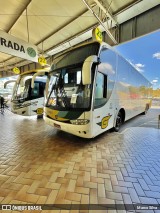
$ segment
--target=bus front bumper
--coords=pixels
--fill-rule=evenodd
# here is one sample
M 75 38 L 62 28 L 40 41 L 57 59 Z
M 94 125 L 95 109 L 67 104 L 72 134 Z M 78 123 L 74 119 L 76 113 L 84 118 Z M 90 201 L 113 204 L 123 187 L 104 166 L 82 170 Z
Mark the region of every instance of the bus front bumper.
M 54 127 L 55 128 L 72 134 L 80 137 L 87 138 L 91 138 L 93 137 L 91 133 L 91 124 L 89 123 L 85 125 L 75 125 L 67 123 L 61 122 L 48 118 L 44 116 L 44 119 L 47 124 Z

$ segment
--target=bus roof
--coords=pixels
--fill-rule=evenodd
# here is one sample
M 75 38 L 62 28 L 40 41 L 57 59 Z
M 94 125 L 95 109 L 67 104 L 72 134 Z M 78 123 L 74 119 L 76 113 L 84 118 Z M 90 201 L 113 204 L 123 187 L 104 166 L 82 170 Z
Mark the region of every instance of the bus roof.
M 46 71 L 46 72 L 50 70 L 50 68 L 44 68 L 40 69 L 36 69 L 24 72 L 20 74 L 20 76 L 32 73 L 36 72 L 34 73 L 36 73 L 40 71 Z

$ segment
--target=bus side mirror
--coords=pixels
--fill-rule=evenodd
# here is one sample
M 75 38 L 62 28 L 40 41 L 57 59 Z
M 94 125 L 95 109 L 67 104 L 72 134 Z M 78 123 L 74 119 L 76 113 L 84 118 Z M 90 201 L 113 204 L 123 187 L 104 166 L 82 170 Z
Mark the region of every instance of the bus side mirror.
M 14 82 L 15 84 L 16 80 L 9 80 L 5 82 L 4 85 L 4 89 L 6 89 L 7 85 Z
M 49 69 L 45 70 L 40 70 L 33 75 L 31 82 L 31 88 L 34 88 L 34 82 L 36 77 L 39 76 L 44 76 L 42 75 L 48 76 Z
M 91 84 L 91 70 L 93 63 L 99 63 L 99 61 L 98 56 L 94 55 L 90 55 L 92 56 L 87 57 L 83 64 L 82 71 L 82 84 L 84 85 Z

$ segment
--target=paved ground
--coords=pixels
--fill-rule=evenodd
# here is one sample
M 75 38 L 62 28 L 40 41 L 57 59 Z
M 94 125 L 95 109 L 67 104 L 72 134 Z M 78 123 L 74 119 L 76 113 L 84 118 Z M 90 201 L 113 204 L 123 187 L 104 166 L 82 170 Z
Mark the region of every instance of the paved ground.
M 157 130 L 158 126 L 158 122 L 160 113 L 160 107 L 158 106 L 154 106 L 148 111 L 147 115 L 139 115 L 132 119 L 131 119 L 123 124 L 121 129 L 120 132 L 123 132 L 126 128 L 135 127 L 147 127 L 151 128 L 149 127 L 156 128 Z M 159 127 L 160 129 L 160 124 Z
M 92 212 L 109 212 L 113 213 L 118 212 L 160 212 L 152 210 L 139 210 L 133 211 L 134 204 L 138 204 L 142 208 L 142 204 L 155 205 L 160 205 L 160 130 L 154 128 L 138 127 L 131 127 L 126 129 L 121 133 L 108 132 L 94 139 L 89 140 L 79 138 L 63 132 L 54 130 L 52 127 L 45 125 L 43 120 L 37 120 L 35 117 L 31 118 L 26 118 L 14 115 L 7 111 L 4 115 L 0 115 L 0 204 L 68 204 L 62 207 L 68 208 L 70 204 L 76 204 L 75 208 L 78 208 L 78 204 L 86 204 L 83 210 L 62 211 L 54 209 L 54 213 L 61 212 L 85 212 L 83 213 Z M 116 205 L 117 210 L 103 210 L 107 203 L 113 208 L 115 203 L 120 205 Z M 90 205 L 90 211 L 86 210 L 89 204 L 97 204 L 96 206 Z M 129 204 L 124 206 L 126 210 L 120 210 L 123 206 L 123 204 Z M 53 211 L 44 210 L 43 213 Z M 15 213 L 21 211 L 11 211 Z M 94 207 L 98 210 L 93 211 Z M 32 211 L 22 211 L 25 212 L 34 212 Z M 37 213 L 42 211 L 33 211 Z

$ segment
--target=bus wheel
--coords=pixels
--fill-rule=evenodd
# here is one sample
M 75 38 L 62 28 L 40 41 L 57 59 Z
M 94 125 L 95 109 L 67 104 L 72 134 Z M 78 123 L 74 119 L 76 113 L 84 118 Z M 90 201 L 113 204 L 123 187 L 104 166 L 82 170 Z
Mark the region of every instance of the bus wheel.
M 120 127 L 122 124 L 122 116 L 121 112 L 118 112 L 118 114 L 116 120 L 116 124 L 114 128 L 114 131 L 118 132 L 120 128 Z
M 142 114 L 141 112 L 142 115 L 146 115 L 149 109 L 149 105 L 147 104 L 145 108 L 145 110 Z
M 39 115 L 37 115 L 37 119 L 39 119 L 43 118 L 43 114 Z

